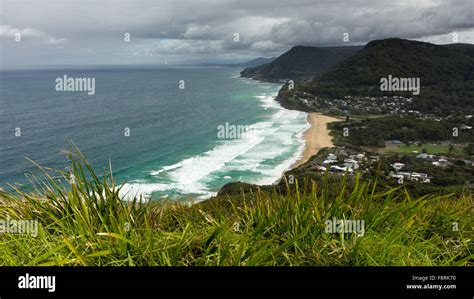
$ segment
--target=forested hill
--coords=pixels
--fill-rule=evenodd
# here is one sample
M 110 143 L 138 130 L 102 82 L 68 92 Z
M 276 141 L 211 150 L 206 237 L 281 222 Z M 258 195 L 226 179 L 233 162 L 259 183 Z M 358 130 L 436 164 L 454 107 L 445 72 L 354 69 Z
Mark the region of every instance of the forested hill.
M 441 45 L 395 38 L 382 40 L 378 40 L 368 43 L 364 48 L 322 75 L 317 81 L 322 82 L 330 82 L 348 85 L 379 85 L 381 77 L 386 77 L 390 74 L 395 77 L 419 77 L 423 85 L 433 85 L 446 82 L 461 82 L 474 79 L 474 62 L 473 57 L 474 45 L 464 44 Z
M 454 113 L 461 110 L 467 113 L 474 113 L 474 45 L 464 44 L 436 45 L 429 43 L 393 38 L 369 42 L 365 47 L 350 57 L 337 64 L 310 82 L 304 82 L 298 85 L 292 93 L 282 89 L 279 96 L 282 101 L 291 101 L 290 97 L 293 93 L 302 92 L 316 96 L 332 98 L 340 98 L 348 95 L 355 96 L 380 96 L 401 95 L 412 97 L 412 92 L 384 92 L 380 91 L 381 78 L 386 78 L 390 75 L 399 78 L 419 78 L 421 87 L 420 94 L 416 96 L 411 108 L 424 112 L 445 115 Z
M 316 79 L 322 73 L 331 67 L 347 58 L 363 47 L 358 46 L 340 47 L 321 47 L 299 46 L 295 46 L 271 62 L 255 67 L 250 67 L 245 69 L 240 73 L 244 77 L 249 77 L 260 80 L 269 81 L 292 80 L 296 81 Z

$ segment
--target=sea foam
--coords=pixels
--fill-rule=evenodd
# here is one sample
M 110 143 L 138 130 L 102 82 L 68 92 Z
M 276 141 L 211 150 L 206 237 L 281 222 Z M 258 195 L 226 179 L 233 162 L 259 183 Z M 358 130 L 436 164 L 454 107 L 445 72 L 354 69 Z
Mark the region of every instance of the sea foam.
M 261 121 L 251 125 L 254 130 L 253 138 L 217 141 L 216 145 L 210 150 L 205 152 L 150 172 L 160 183 L 131 182 L 125 185 L 122 191 L 130 195 L 140 195 L 144 197 L 150 197 L 154 192 L 173 191 L 181 196 L 192 196 L 202 200 L 217 194 L 214 185 L 221 180 L 222 184 L 230 178 L 229 173 L 233 171 L 242 172 L 250 171 L 251 175 L 246 175 L 231 176 L 246 182 L 260 184 L 272 184 L 280 178 L 284 171 L 288 170 L 302 155 L 305 145 L 303 133 L 309 126 L 306 120 L 307 113 L 282 108 L 274 99 L 277 94 L 267 92 L 257 96 L 261 107 L 272 109 L 273 113 L 266 117 Z

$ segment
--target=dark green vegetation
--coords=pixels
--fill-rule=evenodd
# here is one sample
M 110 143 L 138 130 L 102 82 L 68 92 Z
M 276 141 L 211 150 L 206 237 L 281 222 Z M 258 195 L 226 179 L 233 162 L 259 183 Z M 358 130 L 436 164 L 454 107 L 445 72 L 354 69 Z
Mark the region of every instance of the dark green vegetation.
M 286 87 L 282 88 L 279 95 L 281 101 L 291 108 L 294 100 L 291 95 L 295 92 L 305 92 L 313 96 L 332 98 L 341 98 L 347 95 L 358 96 L 398 96 L 413 97 L 412 92 L 380 92 L 380 79 L 390 76 L 402 78 L 420 78 L 421 90 L 420 94 L 414 98 L 413 104 L 406 108 L 434 114 L 444 116 L 461 111 L 466 114 L 472 114 L 474 110 L 474 45 L 466 44 L 438 45 L 427 43 L 393 38 L 389 39 L 372 41 L 359 51 L 343 61 L 337 64 L 310 82 L 302 82 L 296 86 L 295 91 L 288 91 Z
M 381 77 L 386 77 L 390 74 L 395 77 L 420 77 L 423 86 L 431 86 L 456 81 L 474 80 L 474 65 L 472 52 L 468 51 L 474 49 L 474 45 L 436 45 L 429 43 L 394 38 L 369 42 L 363 49 L 324 74 L 319 78 L 319 82 L 337 83 L 349 86 L 360 85 L 379 86 Z
M 38 235 L 3 233 L 0 237 L 0 265 L 248 265 L 472 265 L 473 256 L 470 245 L 472 236 L 472 197 L 437 196 L 413 198 L 406 192 L 401 193 L 394 189 L 378 192 L 375 182 L 355 178 L 350 185 L 343 178 L 333 182 L 331 177 L 304 183 L 311 188 L 299 188 L 297 181 L 287 194 L 260 191 L 228 197 L 220 196 L 192 206 L 174 202 L 144 202 L 138 199 L 123 201 L 119 194 L 120 186 L 116 185 L 109 171 L 100 179 L 79 152 L 70 155 L 72 174 L 43 169 L 45 178 L 39 176 L 32 191 L 0 191 L 0 218 L 5 219 L 40 221 Z M 325 232 L 325 220 L 333 218 L 365 220 L 365 235 L 358 237 L 355 233 L 333 234 Z M 70 181 L 71 174 L 76 178 Z
M 348 143 L 358 146 L 385 147 L 384 141 L 395 140 L 399 140 L 404 143 L 413 142 L 424 143 L 428 142 L 449 141 L 453 143 L 474 143 L 474 133 L 472 129 L 461 129 L 463 124 L 466 125 L 474 126 L 474 118 L 466 119 L 462 117 L 454 117 L 437 121 L 430 119 L 421 119 L 416 117 L 404 116 L 387 116 L 378 118 L 366 119 L 360 121 L 338 122 L 329 124 L 329 128 L 333 131 L 331 133 L 338 144 Z M 348 129 L 347 137 L 343 135 L 344 128 Z M 452 135 L 456 132 L 457 136 Z
M 360 49 L 362 47 L 321 47 L 295 46 L 271 62 L 266 64 L 251 68 L 247 68 L 240 73 L 244 77 L 251 77 L 258 80 L 270 81 L 289 80 L 309 80 L 316 77 L 337 63 L 342 61 Z

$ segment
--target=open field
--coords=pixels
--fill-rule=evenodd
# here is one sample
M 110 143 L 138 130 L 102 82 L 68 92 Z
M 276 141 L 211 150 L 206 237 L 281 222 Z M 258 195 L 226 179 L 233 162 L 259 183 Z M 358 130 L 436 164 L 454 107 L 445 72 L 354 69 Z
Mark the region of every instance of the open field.
M 428 143 L 420 146 L 418 145 L 412 145 L 414 144 L 408 146 L 404 145 L 393 146 L 391 147 L 387 147 L 381 150 L 384 153 L 391 153 L 410 154 L 416 151 L 416 152 L 421 153 L 425 149 L 428 154 L 449 154 L 449 144 L 434 144 Z M 461 147 L 455 145 L 451 153 L 454 155 L 458 154 L 462 155 L 463 151 Z

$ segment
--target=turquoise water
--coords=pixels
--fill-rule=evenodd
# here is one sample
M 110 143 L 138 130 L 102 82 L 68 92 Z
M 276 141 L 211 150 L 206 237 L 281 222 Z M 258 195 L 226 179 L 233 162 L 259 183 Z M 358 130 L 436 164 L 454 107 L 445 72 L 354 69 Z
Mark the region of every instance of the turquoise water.
M 274 99 L 281 85 L 253 81 L 238 77 L 239 68 L 197 67 L 145 69 L 122 68 L 104 69 L 5 71 L 0 72 L 0 186 L 5 187 L 7 183 L 27 183 L 25 174 L 35 169 L 24 157 L 29 157 L 43 165 L 63 170 L 67 164 L 66 158 L 60 151 L 68 148 L 67 140 L 73 140 L 98 170 L 102 171 L 111 159 L 115 178 L 124 183 L 123 192 L 126 197 L 138 194 L 154 198 L 178 198 L 191 196 L 203 199 L 212 195 L 227 182 L 240 181 L 261 184 L 271 184 L 300 156 L 304 146 L 302 135 L 307 126 L 306 113 L 282 109 Z M 95 95 L 89 95 L 85 92 L 64 92 L 55 90 L 55 79 L 65 75 L 72 77 L 95 77 Z M 218 138 L 218 127 L 226 124 L 251 127 L 251 135 L 241 139 Z M 184 80 L 185 88 L 179 89 L 179 80 Z M 16 127 L 21 129 L 21 136 L 15 136 Z M 129 128 L 131 136 L 124 136 L 125 128 Z

